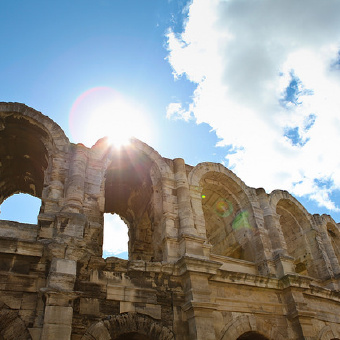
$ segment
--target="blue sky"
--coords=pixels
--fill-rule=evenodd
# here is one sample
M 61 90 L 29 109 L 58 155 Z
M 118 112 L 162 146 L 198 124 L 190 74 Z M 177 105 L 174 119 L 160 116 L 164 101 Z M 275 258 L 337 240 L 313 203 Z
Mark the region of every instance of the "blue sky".
M 162 156 L 170 158 L 182 157 L 191 166 L 203 161 L 221 162 L 229 167 L 249 186 L 265 188 L 267 192 L 277 188 L 288 190 L 312 213 L 329 214 L 338 222 L 340 221 L 340 161 L 339 155 L 340 135 L 340 85 L 339 50 L 340 38 L 340 1 L 292 0 L 204 0 L 184 1 L 159 0 L 35 1 L 0 1 L 2 19 L 0 23 L 0 100 L 22 102 L 47 115 L 60 125 L 72 142 L 82 142 L 89 146 L 97 139 L 107 134 L 106 126 L 119 126 L 119 130 L 109 129 L 118 139 L 122 130 L 126 131 L 132 122 L 145 133 L 131 132 L 159 152 Z M 93 114 L 83 109 L 95 104 L 97 99 L 108 104 L 105 108 L 99 107 L 95 115 L 103 124 L 96 125 L 96 133 L 88 134 L 86 124 L 93 126 Z M 1 208 L 4 220 L 14 211 L 18 216 L 15 204 L 6 201 Z M 20 205 L 33 212 L 29 203 Z

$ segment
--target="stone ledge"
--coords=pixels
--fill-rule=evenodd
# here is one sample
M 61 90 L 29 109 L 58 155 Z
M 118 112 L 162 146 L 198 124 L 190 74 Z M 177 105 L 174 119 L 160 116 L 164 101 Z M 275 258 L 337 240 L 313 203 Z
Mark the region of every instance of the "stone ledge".
M 43 253 L 43 245 L 42 245 L 38 243 L 26 241 L 22 241 L 9 238 L 10 239 L 1 238 L 0 241 L 0 252 L 3 253 L 21 255 L 39 257 L 41 257 Z

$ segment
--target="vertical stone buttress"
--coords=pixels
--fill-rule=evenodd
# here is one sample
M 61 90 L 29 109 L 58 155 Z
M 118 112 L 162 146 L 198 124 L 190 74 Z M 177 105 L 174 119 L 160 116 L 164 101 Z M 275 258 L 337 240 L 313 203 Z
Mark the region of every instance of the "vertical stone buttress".
M 67 182 L 66 195 L 66 199 L 65 210 L 67 211 L 79 213 L 82 208 L 84 198 L 84 194 L 85 174 L 87 162 L 87 155 L 88 151 L 86 147 L 82 144 L 78 144 L 74 146 L 72 161 L 70 165 L 69 177 Z
M 186 166 L 183 159 L 179 158 L 174 159 L 174 168 L 176 185 L 178 208 L 179 224 L 180 222 L 179 234 L 180 254 L 182 257 L 179 262 L 180 271 L 182 276 L 185 298 L 186 301 L 183 309 L 186 313 L 189 325 L 189 333 L 190 339 L 207 340 L 214 340 L 215 336 L 212 317 L 215 305 L 211 303 L 210 296 L 211 293 L 208 280 L 210 275 L 215 272 L 220 265 L 208 259 L 205 255 L 205 249 L 204 244 L 207 237 L 200 236 L 195 228 L 193 211 L 191 201 L 190 189 L 186 172 Z M 202 263 L 203 257 L 206 260 Z
M 66 340 L 71 338 L 72 329 L 73 307 L 73 300 L 78 296 L 74 291 L 74 285 L 77 273 L 77 262 L 72 254 L 76 247 L 73 243 L 73 240 L 82 239 L 86 222 L 86 218 L 83 213 L 84 191 L 85 177 L 88 154 L 88 149 L 84 146 L 79 144 L 73 146 L 73 152 L 70 163 L 69 174 L 67 181 L 65 203 L 60 213 L 58 213 L 55 220 L 53 244 L 51 248 L 52 259 L 46 287 L 42 290 L 45 295 L 45 303 L 44 322 L 41 336 L 41 340 L 45 339 L 54 340 L 61 339 Z
M 271 242 L 271 246 L 273 251 L 273 259 L 275 264 L 277 277 L 280 278 L 287 274 L 291 274 L 295 272 L 294 269 L 294 259 L 288 255 L 286 243 L 282 232 L 279 219 L 279 215 L 274 211 L 272 209 L 270 205 L 268 196 L 263 189 L 257 189 L 257 194 L 263 213 L 264 220 L 265 226 L 268 232 L 268 236 Z
M 276 276 L 276 269 L 274 263 L 272 259 L 270 248 L 270 240 L 267 232 L 265 229 L 265 224 L 263 212 L 256 190 L 251 188 L 244 188 L 243 190 L 247 191 L 247 195 L 249 198 L 249 209 L 251 209 L 253 213 L 254 222 L 254 232 L 249 239 L 253 247 L 254 256 L 254 260 L 256 264 L 258 273 L 264 276 Z
M 180 226 L 179 231 L 179 238 L 180 254 L 183 255 L 204 256 L 203 249 L 203 245 L 205 241 L 205 238 L 199 236 L 194 224 L 194 219 L 193 212 L 191 204 L 191 199 L 189 186 L 186 172 L 186 168 L 184 160 L 180 158 L 176 158 L 178 159 L 174 159 L 174 168 L 176 185 L 178 208 L 178 213 Z
M 319 232 L 317 236 L 316 235 L 316 240 L 319 245 L 321 252 L 322 256 L 325 260 L 326 266 L 323 266 L 323 268 L 327 266 L 329 268 L 330 276 L 337 277 L 340 273 L 340 265 L 331 242 L 330 237 L 327 231 L 327 222 L 324 220 L 328 217 L 317 215 L 313 215 L 313 220 L 317 226 Z M 334 289 L 338 289 L 339 285 L 335 283 Z M 331 286 L 328 287 L 332 288 Z

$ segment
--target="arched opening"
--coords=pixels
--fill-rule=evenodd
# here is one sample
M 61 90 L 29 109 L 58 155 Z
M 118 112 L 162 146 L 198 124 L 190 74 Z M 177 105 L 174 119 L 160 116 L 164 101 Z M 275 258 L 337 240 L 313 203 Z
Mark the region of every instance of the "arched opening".
M 143 314 L 128 312 L 130 313 L 123 313 L 116 315 L 108 316 L 105 321 L 106 322 L 101 321 L 93 323 L 87 330 L 81 340 L 86 340 L 90 339 L 97 340 L 104 339 L 123 340 L 140 340 L 163 339 L 174 340 L 175 336 L 171 330 L 164 326 L 159 322 L 148 316 Z
M 317 277 L 316 269 L 314 265 L 310 246 L 306 240 L 306 234 L 311 228 L 310 223 L 298 206 L 288 199 L 282 199 L 277 203 L 276 211 L 280 218 L 279 220 L 286 243 L 288 254 L 294 258 L 295 272 L 301 275 L 307 275 L 313 277 Z
M 0 301 L 0 340 L 14 339 L 19 340 L 27 340 L 32 339 L 27 329 L 25 324 L 18 314 L 18 311 L 10 309 L 7 305 Z
M 26 223 L 31 223 L 36 224 L 41 204 L 41 200 L 44 181 L 44 174 L 48 164 L 48 153 L 45 144 L 49 137 L 46 131 L 27 117 L 12 114 L 3 118 L 3 124 L 0 133 L 0 157 L 1 161 L 0 172 L 0 200 L 1 208 L 3 212 L 0 216 L 1 219 L 6 219 Z
M 248 332 L 247 332 L 238 337 L 237 340 L 269 340 L 268 338 L 264 336 L 259 333 L 252 331 Z
M 106 213 L 104 216 L 104 226 L 103 249 L 103 258 L 114 256 L 123 259 L 128 259 L 128 228 L 126 223 L 121 219 L 119 215 Z
M 22 223 L 37 224 L 37 218 L 41 205 L 41 199 L 30 195 L 21 193 L 22 194 L 15 194 L 6 199 L 0 206 L 0 219 L 14 221 Z
M 129 240 L 128 244 L 129 260 L 161 261 L 161 253 L 161 246 L 158 238 L 155 232 L 155 226 L 154 222 L 155 214 L 153 200 L 154 202 L 154 191 L 150 174 L 153 163 L 151 159 L 142 152 L 131 145 L 112 152 L 111 161 L 106 171 L 105 180 L 105 205 L 104 212 L 116 214 L 125 222 L 128 227 L 128 232 Z
M 112 340 L 152 340 L 151 338 L 142 334 L 136 332 L 133 332 L 129 333 L 123 334 Z
M 4 127 L 0 132 L 0 154 L 1 158 L 0 177 L 0 202 L 13 194 L 22 192 L 41 198 L 44 180 L 44 173 L 48 164 L 48 154 L 43 141 L 47 140 L 48 136 L 46 132 L 37 125 L 32 123 L 25 117 L 12 115 L 4 118 Z
M 202 206 L 205 219 L 206 231 L 208 240 L 212 247 L 211 251 L 213 254 L 225 256 L 254 262 L 255 252 L 251 241 L 254 235 L 254 220 L 245 195 L 240 188 L 223 174 L 219 173 L 209 173 L 200 181 L 203 188 L 202 193 Z

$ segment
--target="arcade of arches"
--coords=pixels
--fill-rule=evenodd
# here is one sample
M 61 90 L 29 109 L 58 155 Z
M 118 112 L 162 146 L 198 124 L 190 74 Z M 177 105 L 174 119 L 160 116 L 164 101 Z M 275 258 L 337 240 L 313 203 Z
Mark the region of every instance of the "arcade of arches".
M 132 140 L 131 144 L 117 151 L 102 138 L 91 148 L 71 143 L 57 124 L 41 113 L 20 103 L 0 103 L 0 204 L 16 193 L 28 194 L 42 200 L 37 224 L 28 224 L 0 219 L 0 339 L 137 340 L 162 339 L 241 340 L 322 339 L 340 339 L 340 226 L 328 215 L 312 215 L 287 191 L 277 190 L 270 193 L 249 187 L 231 171 L 220 164 L 206 163 L 190 166 L 181 159 L 166 159 L 140 140 Z M 128 226 L 128 260 L 102 256 L 104 213 L 118 214 Z

